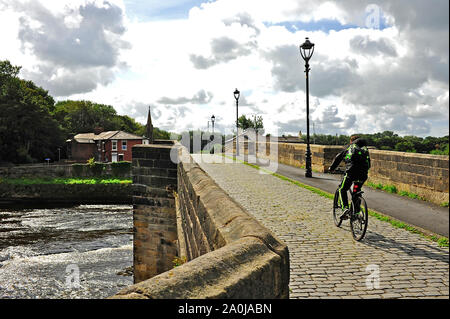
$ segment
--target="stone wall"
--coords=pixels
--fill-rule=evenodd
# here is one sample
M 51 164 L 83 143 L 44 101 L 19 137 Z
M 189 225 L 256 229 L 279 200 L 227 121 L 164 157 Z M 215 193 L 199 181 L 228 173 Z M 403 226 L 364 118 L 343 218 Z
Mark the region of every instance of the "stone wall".
M 167 219 L 161 219 L 161 225 L 152 224 L 152 230 L 155 234 L 146 230 L 151 224 L 150 220 L 136 228 L 136 220 L 142 221 L 145 216 L 135 219 L 135 245 L 143 246 L 147 244 L 147 249 L 135 250 L 135 261 L 141 258 L 140 268 L 135 270 L 135 276 L 140 274 L 148 264 L 153 265 L 156 259 L 144 258 L 152 251 L 162 251 L 160 245 L 168 245 L 166 241 L 151 240 L 152 236 L 159 236 L 165 228 L 173 230 L 175 222 L 177 229 L 176 252 L 180 259 L 185 258 L 187 262 L 175 268 L 170 267 L 167 271 L 122 290 L 111 298 L 183 298 L 187 299 L 198 298 L 289 298 L 289 255 L 287 246 L 278 239 L 225 193 L 192 159 L 187 149 L 179 145 L 173 145 L 172 155 L 176 154 L 179 161 L 177 173 L 177 188 L 173 199 L 167 192 L 167 197 L 171 199 L 170 203 L 175 203 L 175 212 L 167 210 L 165 214 L 171 216 L 169 224 Z M 152 153 L 158 153 L 150 148 L 141 148 L 139 158 L 145 159 Z M 140 185 L 142 201 L 149 200 L 154 196 L 151 191 L 144 192 Z M 171 244 L 171 250 L 166 249 L 166 254 L 155 257 L 164 258 L 165 262 L 174 256 Z M 143 209 L 135 203 L 135 209 L 154 215 L 154 210 Z M 135 171 L 134 166 L 146 164 L 139 160 L 133 160 L 133 175 Z M 150 179 L 146 189 L 153 189 Z M 160 187 L 157 193 L 162 194 Z
M 305 167 L 306 144 L 300 143 L 279 143 L 267 141 L 258 142 L 256 146 L 254 141 L 247 141 L 243 142 L 240 142 L 239 154 L 254 155 L 256 148 L 258 155 L 258 157 L 268 159 L 284 164 L 301 168 Z M 342 146 L 328 146 L 311 144 L 310 146 L 312 157 L 312 161 L 311 165 L 313 171 L 321 172 L 325 172 L 330 165 L 337 153 L 342 150 Z M 225 146 L 225 152 L 231 153 L 235 152 L 235 143 L 227 143 Z
M 449 156 L 433 155 L 390 151 L 372 150 L 370 152 L 372 166 L 369 172 L 369 181 L 375 183 L 388 184 L 396 186 L 397 190 L 411 192 L 423 197 L 427 200 L 439 204 L 449 201 Z
M 89 177 L 93 176 L 88 164 L 74 164 L 80 167 L 79 171 L 76 170 L 72 164 L 60 165 L 55 164 L 49 165 L 41 164 L 39 165 L 24 165 L 9 167 L 0 167 L 0 177 L 9 178 L 34 177 L 48 177 L 52 178 L 65 177 Z M 105 163 L 105 169 L 100 176 L 109 177 L 115 175 L 111 166 L 111 163 Z M 131 177 L 131 168 L 129 171 L 124 173 L 121 177 Z
M 172 262 L 177 254 L 177 235 L 174 191 L 177 186 L 177 164 L 171 161 L 170 154 L 173 144 L 169 145 L 135 145 L 132 150 L 133 162 L 132 170 L 133 182 L 133 211 L 134 237 L 133 241 L 134 259 L 134 282 L 138 283 L 173 268 Z
M 400 191 L 407 191 L 418 195 L 433 203 L 439 204 L 449 201 L 449 156 L 434 155 L 402 152 L 385 151 L 370 149 L 371 162 L 372 166 L 369 172 L 369 177 L 368 181 L 385 185 L 394 185 Z M 282 143 L 263 142 L 258 144 L 258 157 L 273 160 L 283 164 L 304 168 L 305 162 L 306 144 Z M 343 146 L 333 146 L 315 145 L 311 145 L 312 161 L 312 171 L 325 172 L 332 162 L 337 153 L 343 149 Z M 241 154 L 254 154 L 255 143 L 250 141 L 245 143 L 240 143 L 240 150 Z M 235 145 L 228 143 L 225 147 L 226 152 L 235 152 Z M 344 163 L 342 162 L 339 168 L 344 169 Z M 271 148 L 278 151 L 270 153 Z
M 0 203 L 3 207 L 5 205 L 28 204 L 121 204 L 131 204 L 132 184 L 45 184 L 17 185 L 4 183 L 0 183 Z

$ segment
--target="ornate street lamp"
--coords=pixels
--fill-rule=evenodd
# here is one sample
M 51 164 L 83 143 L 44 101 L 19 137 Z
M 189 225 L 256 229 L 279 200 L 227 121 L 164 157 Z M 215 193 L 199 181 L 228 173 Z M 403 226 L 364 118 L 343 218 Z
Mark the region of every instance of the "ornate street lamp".
M 240 93 L 237 88 L 236 89 L 234 92 L 234 96 L 236 100 L 236 156 L 239 156 L 239 150 L 238 133 L 239 135 L 238 128 L 238 102 L 240 95 Z
M 215 116 L 213 115 L 211 116 L 212 130 L 212 135 L 210 136 L 210 140 L 213 142 L 214 142 L 214 130 Z M 214 143 L 212 146 L 212 148 L 210 152 L 212 154 L 214 154 Z
M 306 114 L 307 122 L 307 138 L 306 161 L 306 168 L 305 177 L 312 177 L 311 160 L 310 140 L 309 125 L 309 69 L 310 71 L 309 65 L 309 61 L 313 54 L 314 50 L 314 43 L 310 42 L 307 36 L 305 41 L 300 47 L 300 51 L 301 55 L 305 62 L 306 84 L 306 108 L 307 116 Z

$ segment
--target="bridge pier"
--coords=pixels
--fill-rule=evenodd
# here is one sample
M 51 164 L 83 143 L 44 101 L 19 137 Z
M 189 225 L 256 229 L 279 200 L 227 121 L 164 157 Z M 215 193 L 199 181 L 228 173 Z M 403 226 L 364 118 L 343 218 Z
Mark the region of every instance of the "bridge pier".
M 133 179 L 133 224 L 134 284 L 155 276 L 173 268 L 173 261 L 177 254 L 177 229 L 175 200 L 173 192 L 177 187 L 177 164 L 171 161 L 170 154 L 173 145 L 157 145 L 153 144 L 134 146 L 132 151 L 133 163 L 132 173 Z

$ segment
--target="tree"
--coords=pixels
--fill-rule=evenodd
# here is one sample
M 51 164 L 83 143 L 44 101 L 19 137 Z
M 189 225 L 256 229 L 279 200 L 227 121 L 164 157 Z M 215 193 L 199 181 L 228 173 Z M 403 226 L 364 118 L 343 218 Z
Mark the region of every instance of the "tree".
M 143 136 L 146 133 L 140 134 L 145 127 L 145 126 L 137 122 L 132 118 L 126 115 L 120 116 L 120 115 L 116 117 L 119 126 L 120 126 L 119 130 L 125 131 L 131 133 Z
M 415 153 L 416 151 L 414 148 L 414 144 L 410 141 L 400 141 L 402 142 L 398 142 L 395 146 L 395 150 L 401 152 L 411 152 Z
M 430 151 L 431 154 L 438 155 L 449 155 L 449 145 L 448 143 L 437 149 Z
M 64 136 L 59 124 L 52 116 L 51 112 L 54 111 L 54 99 L 49 95 L 47 91 L 35 85 L 32 81 L 28 81 L 17 78 L 21 67 L 11 65 L 10 61 L 0 61 L 0 161 L 19 163 L 42 161 L 48 157 L 56 159 L 57 149 L 64 144 Z
M 263 120 L 262 116 L 257 116 L 255 114 L 252 123 L 252 128 L 255 129 L 256 133 L 259 134 L 264 134 L 264 129 Z
M 102 127 L 105 131 L 120 130 L 122 126 L 126 126 L 132 122 L 119 117 L 113 107 L 109 105 L 100 104 L 89 101 L 79 101 L 67 100 L 56 103 L 54 112 L 53 113 L 55 117 L 65 129 L 65 133 L 70 137 L 79 133 L 86 133 L 93 132 L 96 127 Z
M 246 117 L 245 115 L 241 115 L 238 119 L 238 128 L 241 128 L 242 130 L 246 130 L 251 127 L 252 127 L 253 124 L 251 120 Z
M 263 134 L 264 134 L 264 128 L 262 116 L 258 116 L 254 115 L 253 120 L 249 118 L 248 119 L 245 115 L 241 115 L 238 119 L 238 127 L 244 130 L 251 128 L 255 129 L 258 133 Z

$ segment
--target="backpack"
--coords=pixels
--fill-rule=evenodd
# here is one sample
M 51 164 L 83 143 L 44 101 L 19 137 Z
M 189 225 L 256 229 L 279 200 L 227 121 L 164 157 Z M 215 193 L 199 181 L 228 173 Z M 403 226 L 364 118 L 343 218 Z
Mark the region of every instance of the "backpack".
M 366 172 L 369 170 L 370 166 L 370 159 L 369 152 L 366 146 L 358 146 L 357 144 L 353 144 L 347 149 L 347 153 L 345 157 L 345 162 L 349 164 L 355 169 L 360 170 Z

